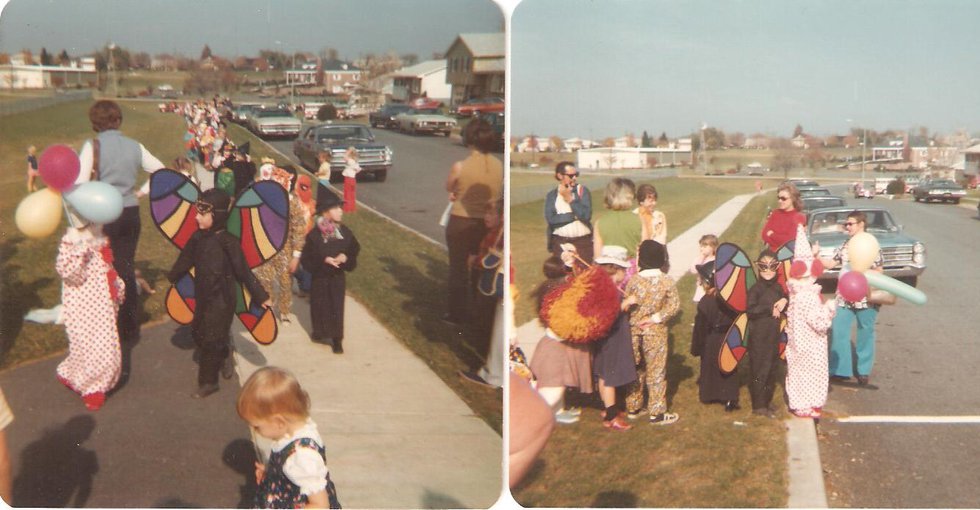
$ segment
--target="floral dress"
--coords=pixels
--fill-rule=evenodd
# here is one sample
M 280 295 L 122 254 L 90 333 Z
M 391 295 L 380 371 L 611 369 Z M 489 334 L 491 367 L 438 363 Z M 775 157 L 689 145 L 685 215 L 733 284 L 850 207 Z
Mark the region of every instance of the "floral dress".
M 267 464 L 265 475 L 258 488 L 256 495 L 256 507 L 280 509 L 291 508 L 300 508 L 307 503 L 307 496 L 301 494 L 299 485 L 292 482 L 286 475 L 283 470 L 286 460 L 299 448 L 308 448 L 315 449 L 326 462 L 325 448 L 308 436 L 294 440 L 280 451 L 272 451 Z M 342 508 L 337 495 L 336 489 L 327 471 L 326 478 L 326 490 L 330 509 L 338 509 Z
M 106 237 L 85 237 L 75 232 L 70 232 L 62 238 L 56 262 L 56 270 L 63 280 L 62 299 L 66 329 L 69 342 L 69 355 L 56 369 L 60 380 L 82 396 L 107 392 L 113 388 L 118 381 L 121 370 L 121 353 L 116 322 L 117 311 L 125 296 L 123 279 L 119 278 L 112 264 L 112 253 Z

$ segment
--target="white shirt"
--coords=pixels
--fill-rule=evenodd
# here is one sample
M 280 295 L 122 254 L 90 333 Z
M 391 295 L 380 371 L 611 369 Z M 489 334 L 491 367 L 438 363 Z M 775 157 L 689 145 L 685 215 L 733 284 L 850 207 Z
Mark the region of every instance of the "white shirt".
M 284 461 L 283 472 L 291 482 L 299 486 L 301 494 L 308 496 L 325 490 L 328 470 L 323 458 L 317 451 L 311 448 L 297 447 L 292 454 Z M 303 426 L 293 434 L 274 442 L 271 447 L 272 451 L 279 452 L 296 439 L 309 438 L 319 445 L 323 446 L 323 441 L 313 420 L 309 417 Z
M 356 174 L 361 171 L 361 167 L 357 161 L 349 158 L 345 158 L 345 167 L 342 173 L 343 176 L 352 178 L 356 177 Z
M 555 229 L 552 234 L 568 238 L 574 238 L 588 235 L 592 232 L 584 223 L 577 219 L 572 222 Z M 571 205 L 559 194 L 556 197 L 555 204 L 556 214 L 567 214 L 572 213 Z

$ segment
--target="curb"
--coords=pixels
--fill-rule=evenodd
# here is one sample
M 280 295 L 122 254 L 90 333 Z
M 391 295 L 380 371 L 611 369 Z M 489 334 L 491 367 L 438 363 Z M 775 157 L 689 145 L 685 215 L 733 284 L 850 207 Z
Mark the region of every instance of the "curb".
M 787 508 L 829 508 L 824 483 L 814 420 L 806 418 L 794 418 L 786 419 L 788 458 L 788 469 L 789 479 L 788 490 L 789 494 Z

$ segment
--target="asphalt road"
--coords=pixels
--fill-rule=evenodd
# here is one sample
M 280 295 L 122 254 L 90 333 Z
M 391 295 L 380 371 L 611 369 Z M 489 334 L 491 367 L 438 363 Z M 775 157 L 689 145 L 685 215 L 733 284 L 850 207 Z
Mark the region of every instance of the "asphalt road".
M 819 422 L 818 431 L 821 456 L 830 507 L 972 508 L 980 505 L 980 470 L 976 469 L 980 451 L 980 390 L 978 335 L 976 326 L 980 278 L 975 266 L 980 248 L 980 222 L 974 209 L 945 204 L 923 204 L 910 201 L 877 198 L 871 201 L 849 199 L 849 204 L 867 204 L 887 208 L 908 233 L 926 243 L 928 270 L 920 277 L 918 287 L 928 295 L 928 304 L 919 307 L 900 300 L 895 306 L 883 307 L 878 317 L 875 367 L 870 380 L 877 390 L 833 385 L 826 408 L 829 415 Z M 921 423 L 893 423 L 876 416 L 922 416 Z M 844 417 L 869 417 L 870 423 L 859 423 L 834 420 L 833 416 Z M 942 419 L 973 417 L 973 423 L 935 423 Z
M 459 143 L 458 138 L 426 135 L 413 136 L 383 129 L 372 129 L 378 142 L 387 144 L 393 151 L 393 166 L 385 182 L 375 182 L 368 178 L 358 182 L 357 191 L 358 199 L 391 218 L 421 233 L 445 247 L 445 235 L 443 227 L 437 224 L 448 202 L 448 195 L 444 189 L 445 180 L 452 164 L 466 157 L 469 151 Z M 269 141 L 281 152 L 293 158 L 292 141 Z

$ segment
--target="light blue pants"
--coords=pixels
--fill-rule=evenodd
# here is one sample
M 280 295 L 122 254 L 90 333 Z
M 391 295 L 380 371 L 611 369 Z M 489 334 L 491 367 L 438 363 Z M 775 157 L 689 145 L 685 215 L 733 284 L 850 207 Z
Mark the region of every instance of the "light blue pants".
M 853 309 L 839 306 L 832 323 L 831 346 L 829 361 L 829 369 L 830 375 L 850 377 L 854 375 L 852 363 L 851 336 L 852 326 L 856 318 L 857 326 L 857 333 L 855 347 L 857 358 L 857 375 L 869 376 L 874 362 L 875 342 L 875 324 L 878 311 L 875 307 L 863 309 Z

